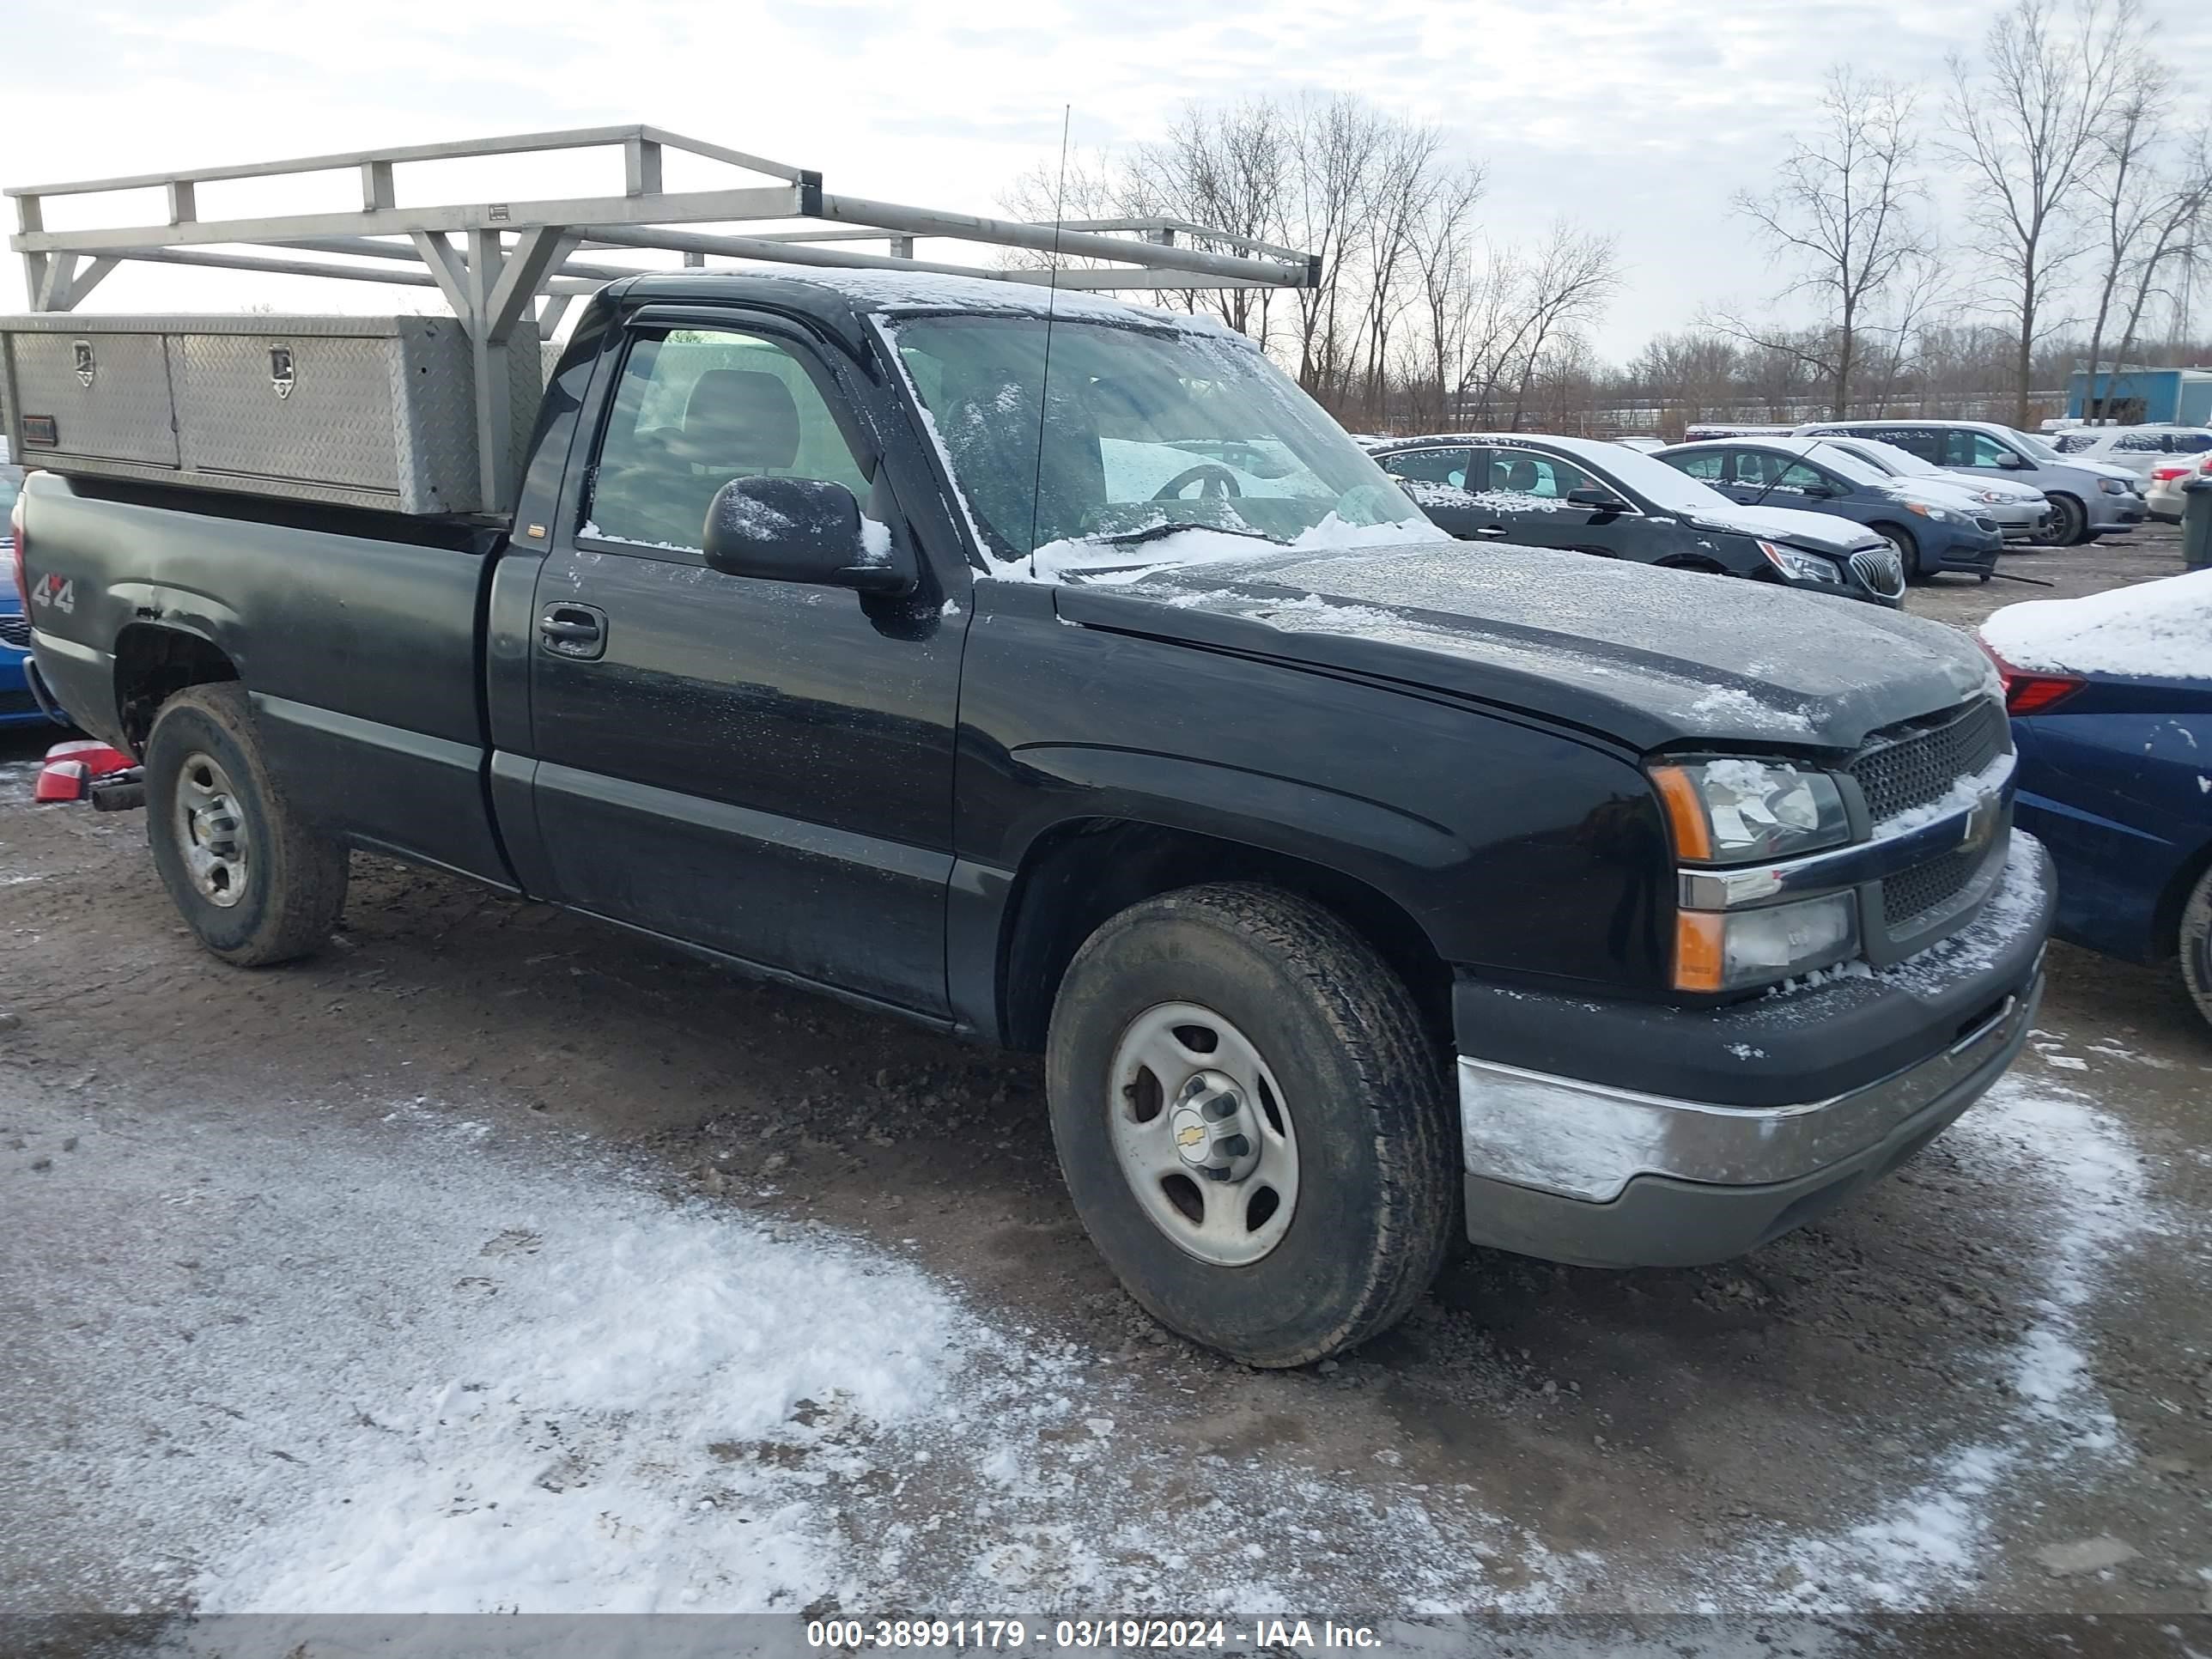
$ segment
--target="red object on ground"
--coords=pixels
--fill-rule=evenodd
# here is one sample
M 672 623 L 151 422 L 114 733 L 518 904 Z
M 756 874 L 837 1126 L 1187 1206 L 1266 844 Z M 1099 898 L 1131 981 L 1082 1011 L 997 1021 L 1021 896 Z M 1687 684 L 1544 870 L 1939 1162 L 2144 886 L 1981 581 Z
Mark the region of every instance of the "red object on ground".
M 80 801 L 88 798 L 90 781 L 129 769 L 138 763 L 129 755 L 98 741 L 80 739 L 57 744 L 50 748 L 34 782 L 33 800 L 44 804 Z

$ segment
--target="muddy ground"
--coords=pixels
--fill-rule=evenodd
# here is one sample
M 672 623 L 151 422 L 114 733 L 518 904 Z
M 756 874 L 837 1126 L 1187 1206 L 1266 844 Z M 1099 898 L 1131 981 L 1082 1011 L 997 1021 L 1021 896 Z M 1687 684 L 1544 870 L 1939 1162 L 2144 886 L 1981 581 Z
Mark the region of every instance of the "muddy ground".
M 141 817 L 27 804 L 33 738 L 0 757 L 0 1612 L 319 1605 L 240 1560 L 348 1547 L 328 1517 L 384 1504 L 404 1529 L 410 1498 L 362 1478 L 399 1397 L 501 1322 L 510 1273 L 611 1192 L 719 1232 L 717 1249 L 822 1237 L 912 1273 L 959 1310 L 953 1395 L 975 1405 L 953 1443 L 929 1417 L 821 1442 L 771 1437 L 757 1491 L 804 1503 L 830 1575 L 790 1567 L 787 1607 L 1018 1609 L 1091 1606 L 1415 1610 L 1850 1612 L 1886 1607 L 2197 1614 L 2212 1605 L 2212 1290 L 2202 1216 L 2212 1184 L 2212 1036 L 2168 973 L 2057 948 L 2039 1036 L 1999 1094 L 1869 1198 L 1738 1263 L 1697 1271 L 1600 1273 L 1482 1254 L 1458 1267 L 1405 1328 L 1338 1365 L 1256 1375 L 1165 1336 L 1121 1297 L 1075 1224 L 1055 1173 L 1036 1066 L 706 967 L 543 908 L 361 857 L 342 933 L 318 959 L 264 973 L 216 965 L 186 938 L 149 867 Z M 592 1560 L 538 1599 L 488 1583 L 484 1606 L 592 1605 L 592 1583 L 648 1584 L 663 1606 L 747 1606 L 758 1580 Z M 2114 545 L 2011 556 L 2005 566 L 2081 592 L 2178 568 L 2172 533 L 2154 530 Z M 624 1490 L 632 1506 L 696 1502 L 687 1474 L 739 1455 L 674 1437 Z M 1914 592 L 1912 609 L 1960 623 L 2039 589 L 1950 581 Z M 600 1422 L 599 1480 L 636 1453 L 635 1428 Z M 922 1486 L 890 1473 L 932 1446 L 945 1480 Z

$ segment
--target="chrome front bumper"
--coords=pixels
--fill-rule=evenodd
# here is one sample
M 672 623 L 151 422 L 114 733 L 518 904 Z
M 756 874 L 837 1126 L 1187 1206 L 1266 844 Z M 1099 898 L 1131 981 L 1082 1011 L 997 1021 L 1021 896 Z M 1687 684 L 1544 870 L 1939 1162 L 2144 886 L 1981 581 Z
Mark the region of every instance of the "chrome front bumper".
M 1830 1098 L 1771 1108 L 1744 1108 L 1638 1093 L 1461 1056 L 1457 1068 L 1465 1164 L 1469 1176 L 1595 1205 L 1611 1202 L 1638 1177 L 1651 1176 L 1717 1187 L 1762 1187 L 1796 1182 L 1876 1146 L 1908 1121 L 1953 1100 L 1961 1091 L 1985 1088 L 2023 1045 L 2040 998 L 2040 977 L 1945 1050 L 1865 1086 Z

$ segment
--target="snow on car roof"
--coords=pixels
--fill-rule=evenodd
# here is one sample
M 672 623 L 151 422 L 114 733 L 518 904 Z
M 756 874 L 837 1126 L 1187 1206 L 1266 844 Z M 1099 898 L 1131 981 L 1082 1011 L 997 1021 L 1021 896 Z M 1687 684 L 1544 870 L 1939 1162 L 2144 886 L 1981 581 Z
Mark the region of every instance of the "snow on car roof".
M 1981 636 L 1991 650 L 2016 669 L 2152 678 L 2212 679 L 2212 571 L 2198 571 L 2071 599 L 2029 601 L 2009 605 L 1993 614 L 1981 627 Z
M 1071 321 L 1137 322 L 1238 341 L 1256 349 L 1255 343 L 1211 318 L 1107 299 L 1088 292 L 1054 290 L 1045 284 L 932 273 L 769 264 L 747 267 L 741 274 L 801 283 L 834 292 L 855 301 L 860 308 L 887 313 L 925 310 L 945 310 L 1013 315 Z

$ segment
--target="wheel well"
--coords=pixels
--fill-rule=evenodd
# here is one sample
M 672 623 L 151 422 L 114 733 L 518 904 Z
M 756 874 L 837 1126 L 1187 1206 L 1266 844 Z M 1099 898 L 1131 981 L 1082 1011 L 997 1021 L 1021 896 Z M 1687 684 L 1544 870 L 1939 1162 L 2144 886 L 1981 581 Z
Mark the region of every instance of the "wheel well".
M 220 649 L 202 638 L 172 629 L 136 623 L 125 629 L 118 640 L 115 670 L 117 705 L 126 738 L 134 750 L 142 750 L 161 703 L 190 685 L 239 679 L 237 668 Z
M 2195 886 L 2212 864 L 2212 842 L 2206 842 L 2189 858 L 2160 896 L 2154 915 L 2152 938 L 2154 949 L 2162 956 L 2179 951 L 2180 921 Z
M 1066 968 L 1082 943 L 1109 917 L 1148 897 L 1203 882 L 1237 879 L 1263 881 L 1299 894 L 1330 909 L 1371 945 L 1413 990 L 1425 1021 L 1442 1040 L 1450 1032 L 1450 974 L 1417 922 L 1395 902 L 1363 881 L 1305 860 L 1221 838 L 1125 820 L 1089 819 L 1060 825 L 1040 837 L 1025 855 L 1008 903 L 1000 949 L 1000 993 L 1002 1041 L 1011 1048 L 1034 1052 L 1042 1049 L 1054 1000 Z

